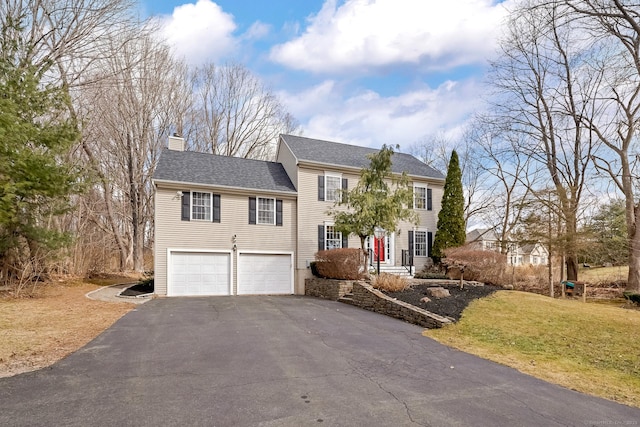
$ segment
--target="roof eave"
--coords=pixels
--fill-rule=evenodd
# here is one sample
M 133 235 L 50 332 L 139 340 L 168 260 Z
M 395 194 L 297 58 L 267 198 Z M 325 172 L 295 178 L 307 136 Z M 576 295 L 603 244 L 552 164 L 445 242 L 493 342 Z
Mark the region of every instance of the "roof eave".
M 353 171 L 359 173 L 362 169 L 362 168 L 325 162 L 321 162 L 301 159 L 298 159 L 297 163 L 299 167 L 300 166 L 310 166 L 314 168 L 318 168 L 329 167 L 333 168 Z M 408 177 L 413 178 L 417 178 L 425 180 L 431 180 L 440 182 L 444 182 L 445 178 L 434 177 L 423 175 L 407 174 Z M 392 172 L 396 175 L 401 175 L 400 173 Z
M 288 196 L 293 198 L 297 197 L 297 191 L 293 190 L 289 191 L 266 189 L 253 188 L 221 185 L 191 182 L 160 179 L 152 179 L 152 184 L 155 186 L 162 184 L 172 187 L 186 186 L 207 188 L 208 189 L 216 189 L 225 190 L 230 192 L 245 193 L 251 194 L 257 192 L 273 194 L 278 194 L 284 196 Z

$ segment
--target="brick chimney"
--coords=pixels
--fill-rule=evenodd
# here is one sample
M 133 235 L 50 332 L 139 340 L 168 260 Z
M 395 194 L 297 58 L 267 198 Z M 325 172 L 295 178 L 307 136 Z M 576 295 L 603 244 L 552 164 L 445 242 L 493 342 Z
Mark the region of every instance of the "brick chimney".
M 176 133 L 172 134 L 174 135 L 169 136 L 168 141 L 168 148 L 171 150 L 180 151 L 184 151 L 185 149 L 185 142 L 183 137 Z

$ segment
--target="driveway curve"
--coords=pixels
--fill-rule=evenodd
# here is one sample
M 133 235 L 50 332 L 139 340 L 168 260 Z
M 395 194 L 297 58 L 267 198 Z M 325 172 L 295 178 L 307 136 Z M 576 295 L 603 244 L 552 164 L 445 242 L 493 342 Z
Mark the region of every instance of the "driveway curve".
M 421 335 L 422 328 L 340 303 L 304 297 L 257 297 L 173 298 L 155 299 L 135 309 L 82 349 L 49 368 L 0 380 L 0 426 L 64 425 L 69 426 L 238 426 L 253 425 L 276 426 L 571 426 L 638 425 L 640 410 L 551 385 L 508 368 L 446 347 Z

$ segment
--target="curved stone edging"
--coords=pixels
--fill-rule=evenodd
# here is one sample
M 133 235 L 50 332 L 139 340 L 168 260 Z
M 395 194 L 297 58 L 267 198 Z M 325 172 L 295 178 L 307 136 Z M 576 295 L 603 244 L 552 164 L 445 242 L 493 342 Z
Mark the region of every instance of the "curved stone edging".
M 358 281 L 353 283 L 353 299 L 352 304 L 361 308 L 396 318 L 427 328 L 435 329 L 455 322 L 450 318 L 441 316 L 399 300 L 391 298 L 380 291 L 375 289 L 367 283 Z

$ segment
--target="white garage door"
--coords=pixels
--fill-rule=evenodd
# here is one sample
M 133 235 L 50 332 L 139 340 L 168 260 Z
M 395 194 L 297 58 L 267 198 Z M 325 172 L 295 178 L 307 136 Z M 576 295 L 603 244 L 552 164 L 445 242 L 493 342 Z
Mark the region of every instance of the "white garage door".
M 170 258 L 171 266 L 170 279 L 168 289 L 168 296 L 226 295 L 230 295 L 230 255 L 226 253 L 202 253 L 180 252 L 172 252 Z
M 292 256 L 289 254 L 249 254 L 245 253 L 239 255 L 238 264 L 238 279 L 237 294 L 251 294 L 255 295 L 260 294 L 293 294 L 292 271 Z

